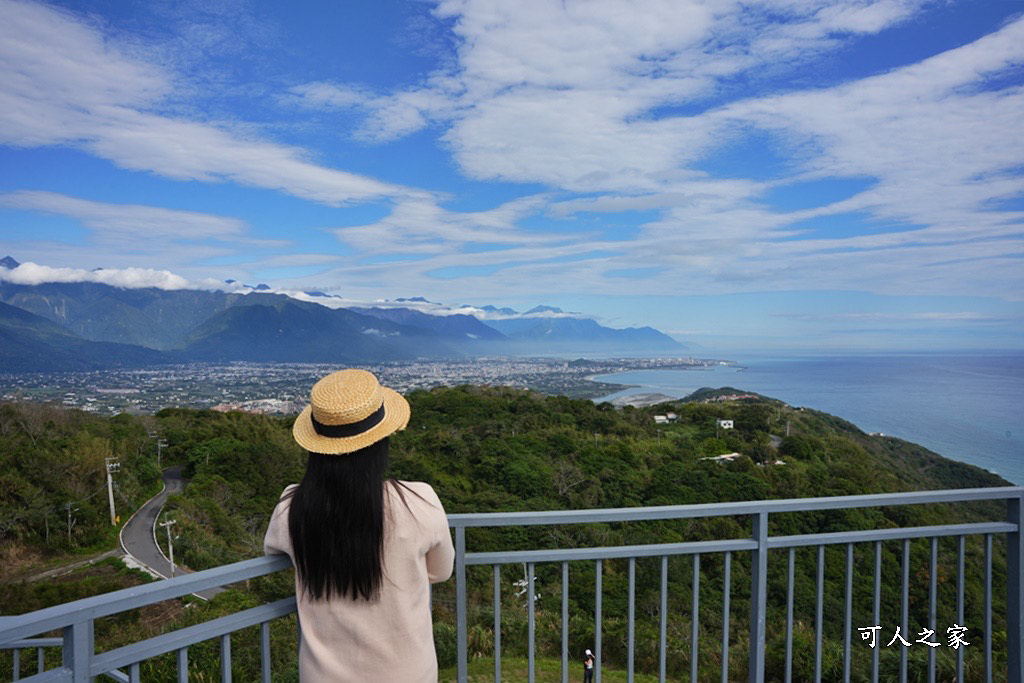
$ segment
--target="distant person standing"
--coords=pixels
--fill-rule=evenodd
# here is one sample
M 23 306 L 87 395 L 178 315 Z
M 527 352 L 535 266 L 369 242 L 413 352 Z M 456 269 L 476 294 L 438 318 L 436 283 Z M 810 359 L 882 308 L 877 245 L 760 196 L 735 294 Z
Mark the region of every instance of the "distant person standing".
M 266 554 L 287 553 L 295 566 L 297 608 L 301 630 L 299 669 L 301 683 L 385 682 L 437 683 L 437 664 L 433 639 L 429 584 L 448 580 L 453 570 L 454 550 L 444 510 L 434 490 L 426 483 L 384 479 L 389 453 L 389 434 L 406 427 L 411 411 L 401 394 L 380 386 L 372 372 L 351 369 L 333 373 L 317 382 L 311 393 L 311 403 L 294 422 L 293 437 L 310 454 L 302 482 L 286 488 L 271 518 L 263 546 Z
M 583 661 L 584 667 L 584 683 L 589 683 L 593 682 L 594 672 L 595 657 L 590 649 L 586 649 Z

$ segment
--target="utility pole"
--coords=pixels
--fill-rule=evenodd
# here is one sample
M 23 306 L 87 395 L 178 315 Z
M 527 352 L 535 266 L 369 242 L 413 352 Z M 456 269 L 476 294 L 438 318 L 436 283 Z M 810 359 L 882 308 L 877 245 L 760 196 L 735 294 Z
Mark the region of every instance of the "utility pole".
M 162 468 L 161 467 L 161 452 L 163 447 L 167 447 L 167 441 L 163 439 L 157 439 L 158 459 L 158 469 Z
M 112 473 L 118 471 L 120 466 L 116 458 L 110 457 L 105 458 L 106 479 L 108 491 L 108 499 L 109 503 L 111 526 L 116 525 L 115 505 L 114 501 L 112 479 Z
M 70 546 L 72 539 L 71 534 L 74 523 L 72 516 L 73 512 L 78 510 L 78 508 L 73 506 L 70 502 L 65 505 L 67 512 L 67 526 L 68 542 Z
M 165 514 L 165 522 L 161 523 L 160 526 L 165 528 L 167 536 L 169 554 L 169 558 L 171 565 L 171 574 L 170 578 L 174 578 L 174 571 L 175 567 L 173 549 L 173 541 L 171 533 L 171 526 L 175 525 L 177 520 L 167 520 Z

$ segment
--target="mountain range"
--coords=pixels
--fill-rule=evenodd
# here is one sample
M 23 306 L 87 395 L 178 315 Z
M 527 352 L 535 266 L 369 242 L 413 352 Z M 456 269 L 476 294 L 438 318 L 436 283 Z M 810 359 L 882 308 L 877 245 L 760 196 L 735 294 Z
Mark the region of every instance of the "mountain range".
M 262 361 L 364 363 L 421 358 L 451 358 L 480 355 L 534 355 L 550 353 L 681 353 L 687 347 L 651 327 L 614 329 L 549 306 L 539 306 L 521 314 L 512 309 L 490 306 L 447 309 L 418 296 L 394 301 L 388 306 L 337 308 L 336 297 L 326 297 L 331 307 L 260 289 L 246 293 L 190 289 L 124 288 L 93 282 L 52 282 L 32 285 L 15 283 L 0 277 L 0 371 L 19 372 L 52 369 L 55 363 L 73 370 L 195 361 Z M 18 268 L 18 262 L 9 256 L 0 261 L 0 269 Z M 420 309 L 424 304 L 442 314 L 431 314 Z
M 95 370 L 113 367 L 136 367 L 181 361 L 176 354 L 163 352 L 136 345 L 90 341 L 51 321 L 12 305 L 0 303 L 0 371 L 13 373 L 28 372 L 50 372 Z

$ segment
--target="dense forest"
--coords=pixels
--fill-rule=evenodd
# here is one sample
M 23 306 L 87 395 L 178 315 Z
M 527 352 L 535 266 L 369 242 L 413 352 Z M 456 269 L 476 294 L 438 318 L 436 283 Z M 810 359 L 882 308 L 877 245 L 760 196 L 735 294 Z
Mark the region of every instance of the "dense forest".
M 465 387 L 411 392 L 412 417 L 408 429 L 392 437 L 391 476 L 432 483 L 449 513 L 645 506 L 1007 485 L 1000 477 L 897 439 L 869 436 L 837 417 L 767 399 L 717 402 L 700 400 L 737 390 L 703 390 L 690 399 L 637 410 L 510 389 Z M 43 566 L 116 545 L 103 492 L 104 458 L 119 457 L 116 503 L 128 513 L 159 488 L 154 438 L 167 440 L 162 464 L 183 464 L 190 483 L 167 506 L 179 523 L 174 555 L 195 571 L 261 554 L 266 523 L 282 489 L 302 476 L 305 454 L 289 437 L 292 418 L 167 408 L 154 416 L 101 418 L 47 406 L 15 404 L 0 406 L 0 580 L 6 582 L 0 612 L 8 615 L 149 579 L 110 560 L 56 584 L 19 581 Z M 468 530 L 468 550 L 588 547 L 747 537 L 751 533 L 749 517 L 724 517 L 666 522 Z M 771 535 L 999 519 L 1006 513 L 998 503 L 956 506 L 935 505 L 774 515 Z M 291 591 L 291 577 L 281 573 L 229 591 L 206 603 L 182 610 L 181 602 L 105 621 L 96 634 L 103 648 L 256 604 Z M 701 680 L 717 679 L 722 628 L 723 557 L 701 557 L 699 631 Z M 669 561 L 668 672 L 688 681 L 692 560 L 682 555 Z M 808 680 L 813 674 L 816 547 L 796 550 L 794 680 Z M 603 665 L 610 674 L 626 663 L 627 560 L 603 562 Z M 825 550 L 824 679 L 841 678 L 846 548 L 838 545 Z M 660 560 L 637 560 L 637 671 L 657 672 Z M 539 657 L 557 660 L 561 655 L 560 565 L 537 565 L 537 639 Z M 486 566 L 469 570 L 470 652 L 485 673 L 493 650 L 492 569 Z M 570 652 L 572 660 L 594 641 L 595 564 L 583 561 L 570 567 Z M 749 600 L 749 555 L 734 552 L 731 570 L 730 678 L 745 678 Z M 965 651 L 969 681 L 982 677 L 981 538 L 968 538 L 965 623 L 972 646 Z M 768 681 L 781 678 L 784 665 L 786 550 L 769 556 Z M 949 679 L 955 660 L 943 637 L 955 614 L 955 538 L 939 541 L 937 657 L 941 676 Z M 513 582 L 523 579 L 522 565 L 502 569 L 502 649 L 511 666 L 526 653 L 527 609 Z M 898 620 L 902 543 L 882 543 L 882 633 L 886 642 Z M 912 543 L 910 624 L 916 634 L 928 621 L 928 540 Z M 454 665 L 453 581 L 434 588 L 435 636 L 441 668 Z M 872 626 L 873 544 L 855 548 L 854 627 Z M 275 624 L 275 667 L 282 681 L 295 678 L 293 629 Z M 1006 652 L 1001 599 L 996 600 L 994 639 L 997 671 Z M 995 541 L 994 595 L 1003 596 L 1006 575 L 1002 540 Z M 217 668 L 215 643 L 189 654 L 197 670 Z M 908 649 L 914 681 L 926 670 L 928 648 L 919 644 Z M 870 672 L 870 653 L 854 630 L 854 672 Z M 881 649 L 883 674 L 898 671 L 899 646 Z M 235 662 L 238 680 L 249 680 L 257 659 L 240 653 Z M 160 660 L 148 664 L 148 677 L 159 681 L 168 670 Z M 730 463 L 702 459 L 728 453 L 742 454 Z M 656 425 L 653 416 L 676 413 L 676 420 Z M 734 420 L 735 429 L 719 428 L 718 419 Z M 235 650 L 249 653 L 244 635 Z

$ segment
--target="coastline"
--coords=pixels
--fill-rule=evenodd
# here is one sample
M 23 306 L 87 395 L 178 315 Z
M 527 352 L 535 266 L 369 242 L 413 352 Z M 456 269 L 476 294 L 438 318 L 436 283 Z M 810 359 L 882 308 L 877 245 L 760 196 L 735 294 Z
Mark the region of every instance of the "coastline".
M 856 356 L 846 357 L 740 360 L 730 367 L 709 368 L 715 376 L 668 371 L 627 372 L 592 376 L 593 381 L 628 384 L 632 387 L 602 396 L 594 401 L 627 402 L 630 395 L 659 393 L 678 400 L 703 387 L 728 387 L 777 399 L 793 406 L 804 406 L 848 420 L 866 433 L 879 433 L 916 444 L 959 462 L 973 465 L 1015 483 L 1024 484 L 1024 463 L 1020 459 L 1024 422 L 1021 418 L 1021 398 L 1024 394 L 1024 356 L 921 356 Z

